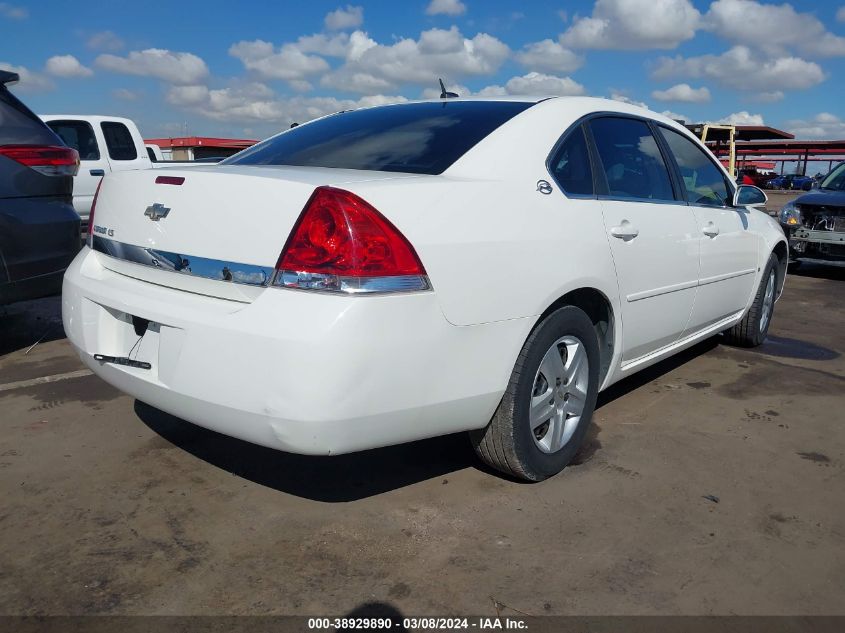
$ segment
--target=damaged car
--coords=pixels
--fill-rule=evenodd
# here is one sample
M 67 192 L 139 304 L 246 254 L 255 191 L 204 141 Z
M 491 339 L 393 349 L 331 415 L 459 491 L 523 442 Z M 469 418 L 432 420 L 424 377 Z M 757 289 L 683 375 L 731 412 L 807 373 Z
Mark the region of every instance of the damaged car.
M 790 253 L 790 263 L 794 265 L 804 261 L 828 265 L 845 266 L 845 162 L 840 164 L 821 181 L 818 187 L 788 203 L 781 209 L 779 221 L 789 239 Z

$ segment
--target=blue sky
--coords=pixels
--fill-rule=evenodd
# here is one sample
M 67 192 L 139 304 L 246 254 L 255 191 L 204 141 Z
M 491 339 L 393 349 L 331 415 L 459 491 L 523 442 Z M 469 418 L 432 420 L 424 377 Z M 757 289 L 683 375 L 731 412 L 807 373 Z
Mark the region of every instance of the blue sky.
M 135 119 L 146 137 L 189 134 L 262 138 L 296 121 L 359 105 L 433 96 L 438 75 L 462 94 L 584 94 L 630 100 L 692 120 L 761 123 L 794 131 L 801 137 L 845 138 L 844 86 L 845 56 L 845 0 L 795 1 L 793 6 L 769 0 L 573 0 L 520 2 L 503 0 L 426 0 L 346 2 L 222 2 L 215 0 L 168 2 L 12 2 L 0 1 L 0 67 L 18 70 L 23 80 L 13 89 L 38 113 L 117 114 Z

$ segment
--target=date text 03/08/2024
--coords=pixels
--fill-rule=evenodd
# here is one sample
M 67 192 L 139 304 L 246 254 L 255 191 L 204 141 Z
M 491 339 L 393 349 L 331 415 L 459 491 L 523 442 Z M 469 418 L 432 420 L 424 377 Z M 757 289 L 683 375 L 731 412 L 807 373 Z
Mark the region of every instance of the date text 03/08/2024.
M 526 622 L 520 618 L 486 617 L 472 618 L 404 617 L 401 622 L 401 629 L 409 631 L 454 630 L 524 630 L 528 628 Z M 400 629 L 400 621 L 389 618 L 350 618 L 309 618 L 307 627 L 311 630 L 344 630 L 357 629 L 380 630 Z

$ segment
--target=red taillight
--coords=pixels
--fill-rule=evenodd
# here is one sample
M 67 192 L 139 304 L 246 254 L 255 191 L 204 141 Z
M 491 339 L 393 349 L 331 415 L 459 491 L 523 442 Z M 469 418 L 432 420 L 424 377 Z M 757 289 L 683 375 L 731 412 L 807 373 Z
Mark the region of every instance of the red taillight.
M 75 176 L 79 167 L 79 156 L 77 151 L 71 148 L 59 146 L 23 145 L 8 145 L 0 146 L 0 155 L 4 156 L 48 176 Z
M 182 185 L 186 179 L 184 177 L 166 176 L 158 176 L 155 180 L 156 185 L 157 184 Z
M 396 227 L 367 202 L 351 192 L 330 187 L 318 187 L 304 208 L 279 259 L 275 284 L 290 287 L 351 292 L 385 292 L 429 289 L 426 273 L 412 246 Z
M 100 189 L 102 185 L 103 179 L 101 178 L 94 195 L 91 206 L 88 219 L 88 225 L 86 243 L 89 248 L 93 248 L 93 233 L 95 209 Z

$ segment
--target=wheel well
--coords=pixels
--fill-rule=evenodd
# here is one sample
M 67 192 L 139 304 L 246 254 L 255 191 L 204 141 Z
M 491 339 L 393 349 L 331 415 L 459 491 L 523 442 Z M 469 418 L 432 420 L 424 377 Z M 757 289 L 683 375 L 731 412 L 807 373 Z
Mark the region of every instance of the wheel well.
M 569 292 L 558 299 L 544 311 L 536 323 L 540 323 L 549 314 L 565 306 L 572 306 L 580 308 L 588 315 L 592 322 L 598 338 L 600 354 L 600 362 L 599 385 L 603 383 L 609 369 L 613 354 L 615 330 L 612 307 L 605 295 L 593 288 L 583 288 Z
M 778 296 L 782 293 L 785 281 L 788 264 L 788 246 L 783 242 L 778 242 L 774 247 L 773 252 L 777 257 L 779 261 L 777 274 L 778 276 L 778 290 L 779 288 Z

